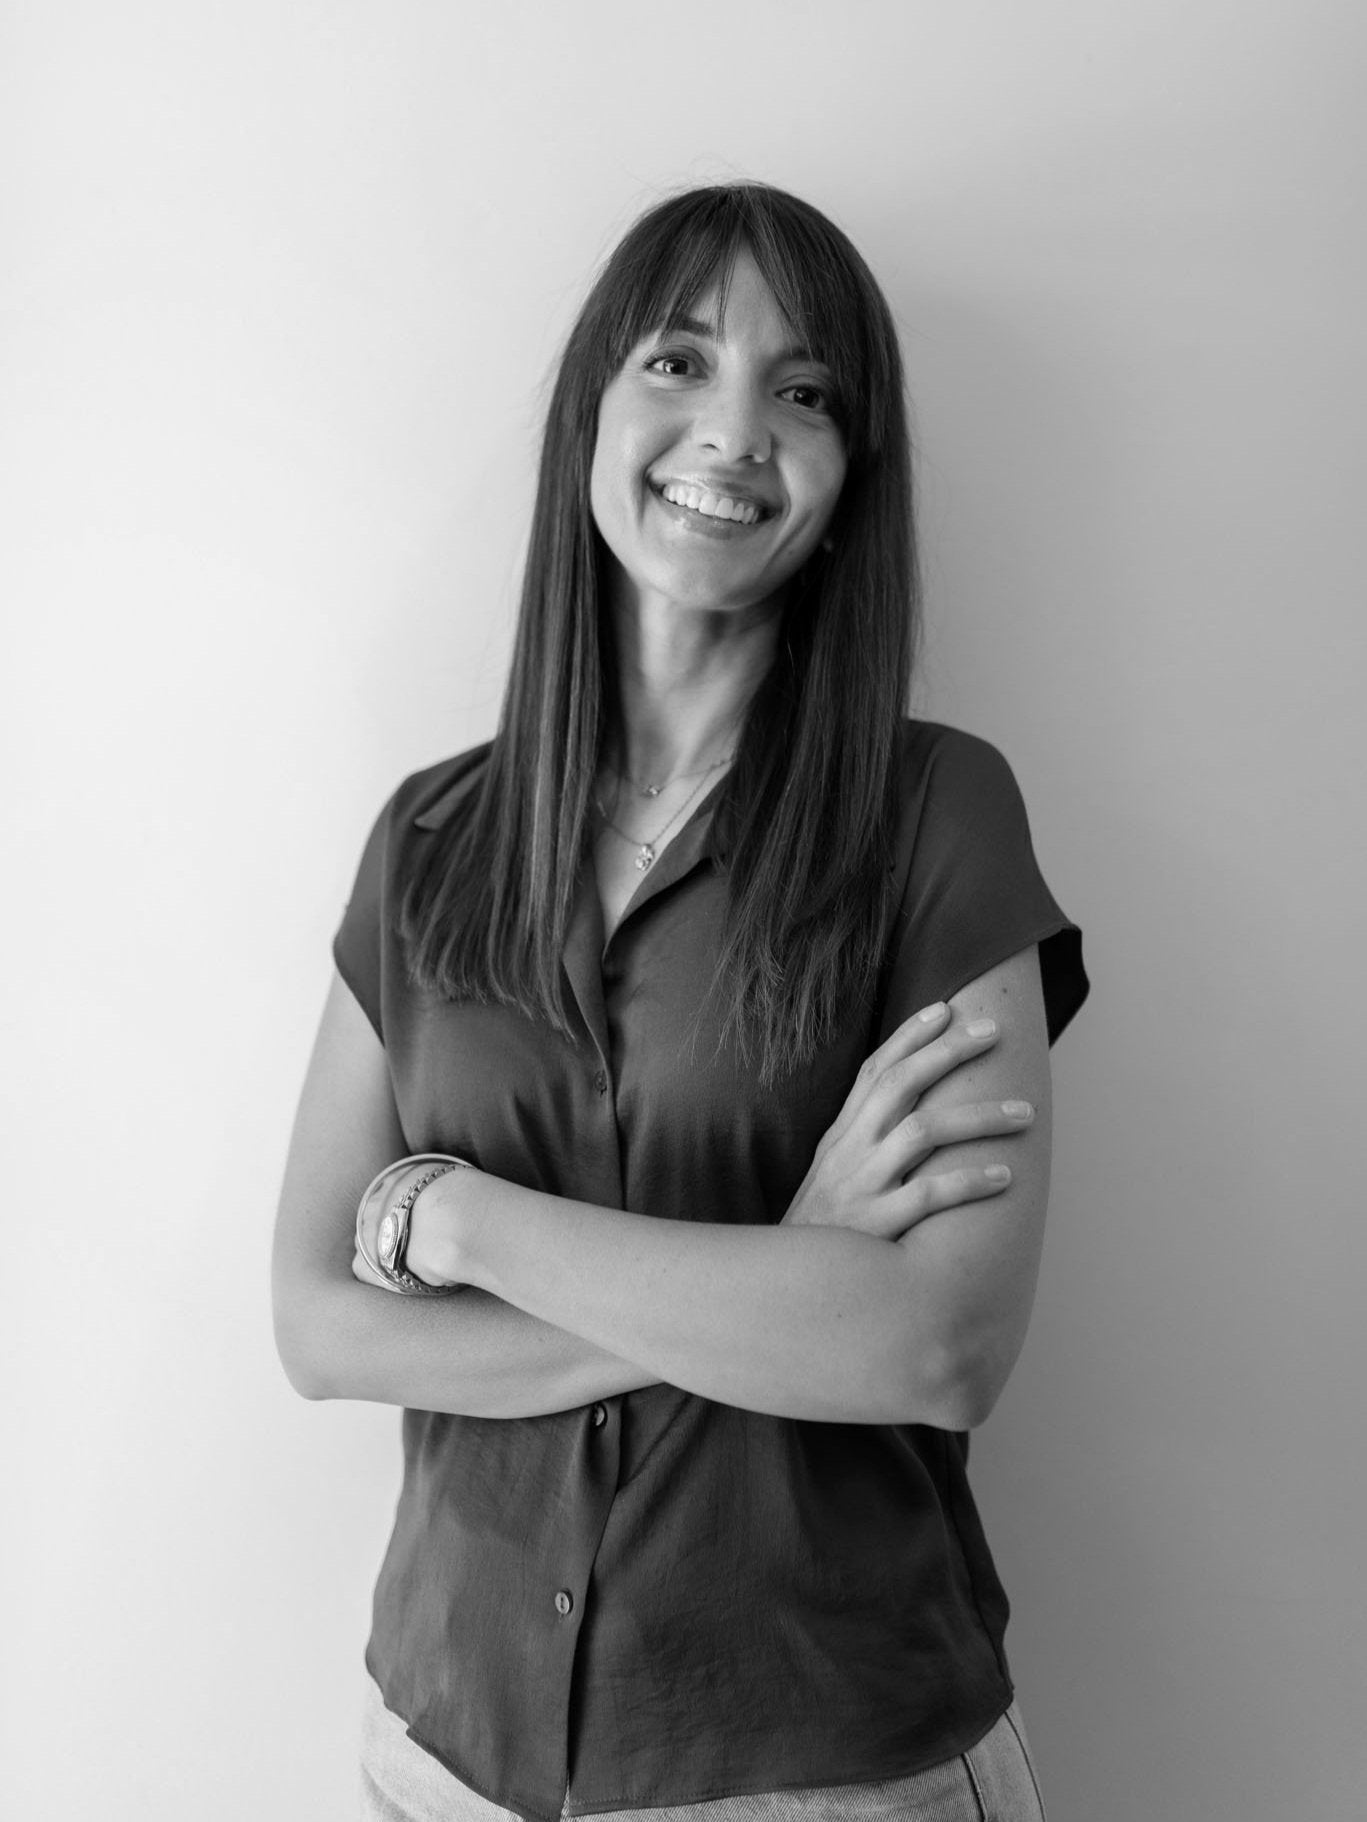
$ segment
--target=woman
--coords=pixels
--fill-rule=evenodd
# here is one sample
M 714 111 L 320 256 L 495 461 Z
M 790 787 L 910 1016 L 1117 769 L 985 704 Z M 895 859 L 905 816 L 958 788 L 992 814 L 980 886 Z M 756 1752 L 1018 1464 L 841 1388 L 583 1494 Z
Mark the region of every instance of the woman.
M 1014 780 L 992 747 L 949 729 L 904 719 L 915 601 L 908 448 L 896 336 L 877 284 L 845 237 L 807 204 L 757 184 L 686 193 L 647 213 L 608 261 L 569 339 L 550 408 L 513 671 L 496 740 L 404 781 L 374 827 L 335 946 L 337 970 L 303 1095 L 282 1198 L 275 1263 L 278 1344 L 298 1390 L 404 1406 L 404 1488 L 375 1599 L 364 1779 L 370 1815 L 529 1816 L 710 1806 L 719 1822 L 765 1807 L 780 1815 L 1039 1816 L 1001 1641 L 1007 1611 L 966 1483 L 967 1430 L 988 1415 L 1022 1343 L 1035 1282 L 1048 1180 L 1048 1045 L 1086 996 L 1078 937 L 1038 876 Z

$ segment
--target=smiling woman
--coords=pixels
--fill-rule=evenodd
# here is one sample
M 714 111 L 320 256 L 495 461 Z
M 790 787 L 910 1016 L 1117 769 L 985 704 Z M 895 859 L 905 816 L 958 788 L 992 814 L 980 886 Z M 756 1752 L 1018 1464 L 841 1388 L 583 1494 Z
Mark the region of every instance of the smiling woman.
M 646 214 L 607 263 L 569 339 L 550 406 L 514 662 L 496 738 L 403 781 L 375 824 L 334 947 L 337 970 L 299 1110 L 276 1231 L 275 1296 L 279 1351 L 300 1391 L 404 1406 L 404 1489 L 375 1599 L 363 1784 L 369 1818 L 705 1811 L 708 1822 L 743 1822 L 760 1799 L 779 1818 L 1038 1818 L 1041 1812 L 1002 1645 L 1006 1605 L 967 1485 L 965 1431 L 986 1418 L 1014 1363 L 1030 1312 L 1048 1189 L 1049 1045 L 1086 996 L 1079 937 L 1041 880 L 1011 772 L 985 742 L 905 715 L 916 610 L 908 446 L 897 340 L 881 292 L 846 237 L 808 204 L 757 184 L 691 191 Z
M 602 395 L 590 486 L 593 518 L 614 560 L 613 600 L 638 616 L 685 610 L 778 615 L 784 590 L 819 546 L 836 508 L 846 469 L 844 438 L 834 414 L 834 385 L 824 366 L 792 341 L 792 330 L 751 254 L 745 249 L 731 266 L 724 304 L 720 283 L 699 301 L 700 312 L 640 341 Z

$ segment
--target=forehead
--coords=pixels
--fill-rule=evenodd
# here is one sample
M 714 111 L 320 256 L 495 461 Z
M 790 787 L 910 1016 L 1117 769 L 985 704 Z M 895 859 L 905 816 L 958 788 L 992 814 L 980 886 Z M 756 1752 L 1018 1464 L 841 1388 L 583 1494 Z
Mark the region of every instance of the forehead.
M 804 333 L 781 302 L 747 246 L 740 247 L 728 264 L 719 260 L 711 276 L 690 294 L 679 293 L 665 305 L 659 323 L 647 325 L 646 334 L 660 330 L 679 331 L 714 340 L 723 345 L 733 341 L 746 344 L 760 343 L 786 358 L 818 358 L 810 333 Z

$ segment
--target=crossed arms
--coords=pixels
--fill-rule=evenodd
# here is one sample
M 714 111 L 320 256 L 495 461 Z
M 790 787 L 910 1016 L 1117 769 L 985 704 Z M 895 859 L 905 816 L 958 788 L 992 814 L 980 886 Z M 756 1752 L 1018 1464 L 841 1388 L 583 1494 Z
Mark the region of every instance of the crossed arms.
M 935 1017 L 908 1020 L 866 1064 L 780 1226 L 657 1220 L 546 1195 L 473 1171 L 455 1171 L 424 1190 L 415 1207 L 407 1260 L 420 1277 L 468 1287 L 448 1299 L 402 1298 L 376 1288 L 353 1259 L 353 1213 L 362 1190 L 381 1167 L 406 1152 L 381 1043 L 344 983 L 334 977 L 300 1101 L 279 1208 L 272 1269 L 277 1343 L 290 1380 L 305 1397 L 358 1399 L 497 1418 L 560 1411 L 664 1380 L 705 1397 L 779 1415 L 844 1422 L 921 1422 L 959 1431 L 983 1422 L 1001 1391 L 1025 1337 L 1038 1269 L 1049 1177 L 1050 1107 L 1047 1040 L 1036 950 L 1028 948 L 968 985 Z M 1005 1165 L 1011 1177 L 1004 1187 L 987 1174 Z M 1020 1100 L 1033 1110 L 1023 1118 L 1004 1109 Z M 969 1028 L 986 1019 L 996 1028 L 975 1038 Z

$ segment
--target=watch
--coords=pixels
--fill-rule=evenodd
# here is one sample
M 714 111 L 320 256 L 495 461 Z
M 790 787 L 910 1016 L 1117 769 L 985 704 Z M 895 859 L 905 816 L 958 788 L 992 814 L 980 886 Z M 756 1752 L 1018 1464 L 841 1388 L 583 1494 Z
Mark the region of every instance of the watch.
M 419 1154 L 387 1167 L 376 1177 L 361 1199 L 357 1216 L 357 1246 L 361 1254 L 393 1291 L 413 1295 L 448 1295 L 461 1287 L 430 1285 L 407 1270 L 405 1259 L 411 1212 L 418 1196 L 430 1183 L 457 1168 L 471 1168 L 465 1160 L 442 1154 Z M 370 1260 L 363 1243 L 364 1216 L 368 1205 L 377 1192 L 383 1193 L 390 1179 L 414 1165 L 427 1163 L 433 1166 L 419 1175 L 385 1213 L 378 1226 L 375 1243 L 376 1257 Z

